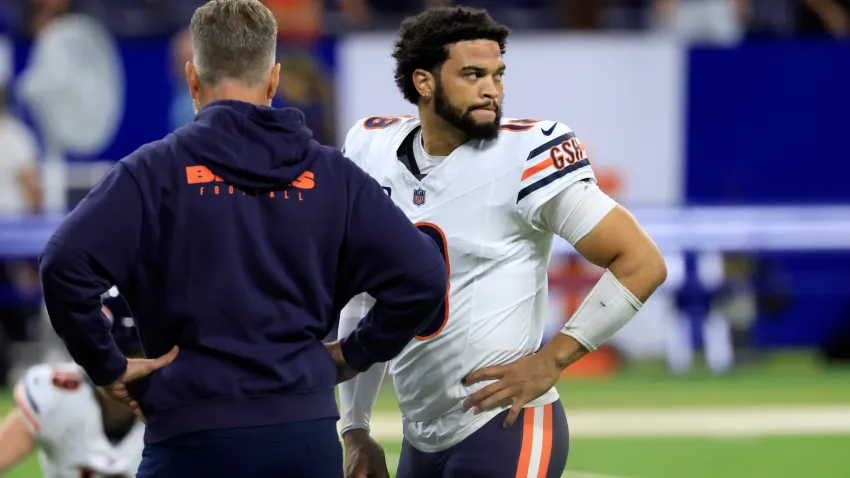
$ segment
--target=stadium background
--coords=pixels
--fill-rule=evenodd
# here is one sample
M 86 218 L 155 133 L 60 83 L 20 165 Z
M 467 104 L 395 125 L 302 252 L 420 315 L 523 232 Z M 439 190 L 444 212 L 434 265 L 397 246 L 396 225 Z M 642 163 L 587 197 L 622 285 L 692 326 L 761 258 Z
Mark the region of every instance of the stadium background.
M 846 6 L 820 19 L 802 6 L 806 1 L 652 0 L 475 0 L 514 29 L 507 52 L 505 116 L 554 119 L 571 125 L 587 146 L 602 187 L 635 212 L 665 252 L 671 274 L 667 283 L 611 344 L 571 367 L 559 387 L 570 417 L 573 442 L 567 476 L 604 478 L 812 476 L 841 478 L 850 474 L 850 368 L 850 299 L 850 155 L 846 139 L 850 101 L 850 47 Z M 3 0 L 0 4 L 0 86 L 6 94 L 6 112 L 24 121 L 39 141 L 38 165 L 44 197 L 39 210 L 0 218 L 0 254 L 5 260 L 0 297 L 0 370 L 12 384 L 26 365 L 42 360 L 63 360 L 44 318 L 31 266 L 53 227 L 115 161 L 191 119 L 193 113 L 179 74 L 188 54 L 184 29 L 199 0 L 77 1 L 77 8 L 108 30 L 108 36 L 65 52 L 70 57 L 99 58 L 94 64 L 72 64 L 47 82 L 59 91 L 48 106 L 64 123 L 45 121 L 26 85 L 40 38 L 31 27 L 40 13 L 64 1 Z M 320 4 L 310 0 L 267 1 L 280 18 L 283 86 L 276 103 L 303 107 L 317 138 L 336 145 L 359 117 L 414 113 L 393 86 L 390 51 L 399 17 L 428 2 L 370 0 L 371 14 L 356 0 Z M 553 334 L 599 276 L 559 241 L 549 271 Z M 375 431 L 386 443 L 391 469 L 398 454 L 400 427 L 392 391 L 385 390 L 375 412 Z M 31 459 L 9 475 L 18 478 L 40 476 L 36 462 Z M 12 408 L 10 393 L 0 385 L 0 416 Z M 0 147 L 0 164 L 6 177 L 13 172 Z M 743 17 L 730 7 L 747 4 Z

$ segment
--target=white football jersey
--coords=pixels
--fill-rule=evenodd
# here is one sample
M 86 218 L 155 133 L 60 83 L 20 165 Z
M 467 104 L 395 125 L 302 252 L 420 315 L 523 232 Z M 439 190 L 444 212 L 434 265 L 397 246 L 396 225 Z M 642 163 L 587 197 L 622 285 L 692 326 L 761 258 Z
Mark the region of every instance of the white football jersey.
M 417 117 L 373 117 L 361 120 L 348 132 L 343 152 L 380 183 L 390 197 L 419 228 L 437 242 L 444 255 L 449 273 L 449 287 L 444 313 L 389 364 L 403 417 L 405 438 L 422 451 L 442 450 L 459 442 L 505 408 L 477 415 L 462 409 L 463 400 L 486 384 L 465 386 L 461 380 L 471 372 L 489 366 L 510 363 L 539 350 L 547 322 L 547 274 L 554 234 L 542 230 L 537 219 L 541 206 L 571 184 L 583 180 L 596 181 L 582 145 L 568 127 L 560 122 L 514 119 L 504 119 L 497 140 L 469 142 L 456 149 L 425 176 L 418 175 L 408 139 L 421 126 Z M 541 406 L 559 399 L 554 388 L 527 406 Z
M 17 407 L 39 447 L 39 458 L 44 478 L 133 478 L 142 459 L 144 426 L 138 419 L 127 435 L 117 444 L 111 444 L 104 431 L 101 408 L 95 396 L 96 391 L 83 376 L 82 369 L 74 363 L 57 365 L 38 365 L 29 369 L 14 389 L 14 398 Z

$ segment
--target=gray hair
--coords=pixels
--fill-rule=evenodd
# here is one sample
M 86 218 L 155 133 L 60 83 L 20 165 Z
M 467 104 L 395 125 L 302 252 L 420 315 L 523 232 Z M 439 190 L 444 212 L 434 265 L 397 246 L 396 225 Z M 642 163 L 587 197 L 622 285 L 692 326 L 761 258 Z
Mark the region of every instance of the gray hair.
M 214 85 L 225 79 L 232 79 L 248 85 L 253 85 L 262 82 L 270 72 L 275 63 L 277 36 L 278 29 L 276 20 L 271 11 L 257 0 L 212 0 L 197 9 L 192 17 L 190 28 L 193 51 L 193 60 L 202 82 Z

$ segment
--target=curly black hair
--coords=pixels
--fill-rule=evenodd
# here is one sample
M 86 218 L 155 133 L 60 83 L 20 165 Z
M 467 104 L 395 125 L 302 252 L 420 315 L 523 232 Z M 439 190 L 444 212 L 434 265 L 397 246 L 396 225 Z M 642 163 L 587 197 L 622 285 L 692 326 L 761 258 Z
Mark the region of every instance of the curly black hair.
M 448 47 L 456 42 L 483 39 L 497 42 L 503 55 L 505 53 L 506 41 L 510 31 L 506 26 L 496 23 L 485 10 L 459 6 L 433 8 L 404 20 L 392 55 L 396 62 L 395 80 L 405 99 L 414 104 L 418 103 L 420 96 L 413 82 L 413 74 L 415 70 L 420 69 L 433 72 L 447 60 L 449 55 Z

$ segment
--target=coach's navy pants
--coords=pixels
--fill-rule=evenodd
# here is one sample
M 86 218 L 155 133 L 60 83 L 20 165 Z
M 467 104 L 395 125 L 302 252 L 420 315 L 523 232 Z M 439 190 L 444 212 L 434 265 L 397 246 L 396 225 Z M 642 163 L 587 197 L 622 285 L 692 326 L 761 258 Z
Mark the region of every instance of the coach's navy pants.
M 271 426 L 215 430 L 188 434 L 145 446 L 142 460 L 136 478 L 182 478 L 195 477 L 214 478 L 218 477 L 239 478 L 343 478 L 342 451 L 334 418 Z

